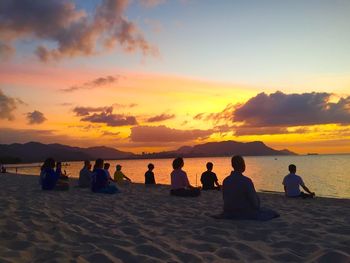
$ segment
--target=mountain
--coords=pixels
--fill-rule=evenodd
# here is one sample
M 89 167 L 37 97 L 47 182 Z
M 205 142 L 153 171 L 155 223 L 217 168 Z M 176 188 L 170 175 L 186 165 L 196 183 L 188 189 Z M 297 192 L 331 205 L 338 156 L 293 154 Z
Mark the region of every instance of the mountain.
M 16 143 L 8 145 L 0 144 L 0 162 L 23 162 L 27 163 L 34 162 L 42 162 L 48 157 L 52 157 L 60 161 L 78 161 L 87 159 L 92 160 L 99 158 L 106 159 L 138 159 L 161 158 L 173 158 L 178 156 L 187 157 L 212 157 L 240 155 L 247 156 L 278 155 L 295 155 L 295 153 L 285 150 L 276 150 L 267 146 L 262 142 L 258 141 L 245 143 L 233 141 L 224 141 L 220 142 L 212 142 L 191 146 L 184 146 L 174 151 L 169 151 L 137 155 L 130 152 L 124 152 L 113 148 L 102 146 L 85 148 L 75 147 L 59 144 L 44 144 L 36 142 L 31 142 L 23 144 Z
M 8 145 L 0 144 L 0 160 L 3 160 L 3 162 L 14 159 L 18 161 L 18 159 L 22 162 L 28 163 L 31 162 L 40 162 L 44 161 L 48 157 L 52 157 L 57 160 L 64 161 L 73 161 L 84 160 L 86 159 L 91 160 L 99 158 L 108 159 L 117 159 L 132 158 L 135 156 L 133 153 L 120 151 L 113 148 L 105 147 L 93 147 L 87 148 L 73 147 L 65 145 L 59 144 L 44 144 L 36 142 L 28 142 L 30 143 L 20 144 L 17 143 Z
M 176 156 L 189 157 L 211 157 L 230 156 L 237 155 L 250 156 L 283 155 L 297 155 L 289 150 L 276 150 L 271 148 L 267 146 L 261 141 L 249 142 L 245 143 L 233 141 L 223 141 L 221 142 L 211 142 L 197 145 L 193 146 L 184 146 L 175 151 L 171 151 L 156 153 L 145 154 L 140 158 L 171 158 Z

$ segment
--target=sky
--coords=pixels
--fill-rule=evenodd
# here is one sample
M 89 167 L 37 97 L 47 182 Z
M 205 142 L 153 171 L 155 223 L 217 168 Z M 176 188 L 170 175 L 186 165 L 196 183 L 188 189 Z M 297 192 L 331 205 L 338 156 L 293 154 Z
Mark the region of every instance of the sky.
M 0 144 L 33 142 L 60 143 L 83 147 L 102 145 L 136 153 L 172 150 L 184 146 L 218 141 L 233 140 L 242 142 L 261 141 L 276 149 L 288 149 L 300 154 L 313 153 L 350 153 L 350 30 L 350 2 L 346 0 L 327 1 L 275 0 L 231 0 L 50 0 L 42 1 L 18 0 L 1 0 L 0 5 Z

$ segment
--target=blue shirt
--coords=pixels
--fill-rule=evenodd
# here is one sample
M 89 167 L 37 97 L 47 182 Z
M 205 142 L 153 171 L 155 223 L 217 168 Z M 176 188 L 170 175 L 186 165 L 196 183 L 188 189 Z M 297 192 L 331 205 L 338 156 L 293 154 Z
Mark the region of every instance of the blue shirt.
M 255 190 L 254 185 L 251 179 L 236 171 L 232 171 L 230 175 L 224 179 L 223 184 L 224 213 L 231 216 L 235 216 L 243 218 L 248 217 L 254 217 L 259 210 L 260 206 L 260 201 Z
M 304 183 L 301 177 L 293 173 L 291 173 L 286 176 L 285 176 L 282 184 L 286 187 L 286 193 L 288 197 L 294 197 L 299 196 L 301 192 L 300 191 L 299 186 L 304 186 Z
M 41 187 L 42 185 L 42 190 L 53 190 L 59 178 L 59 175 L 51 168 L 46 168 L 42 171 L 41 172 L 40 177 Z
M 98 168 L 96 170 L 95 168 L 92 174 L 92 181 L 91 183 L 92 191 L 95 192 L 104 188 L 108 186 L 109 182 L 109 178 L 107 174 L 104 169 Z

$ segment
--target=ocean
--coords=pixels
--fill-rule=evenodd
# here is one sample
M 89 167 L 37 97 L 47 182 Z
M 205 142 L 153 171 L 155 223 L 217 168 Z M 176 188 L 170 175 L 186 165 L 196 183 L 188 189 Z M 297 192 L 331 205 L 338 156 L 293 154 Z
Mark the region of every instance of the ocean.
M 283 192 L 282 180 L 288 172 L 288 165 L 294 163 L 297 167 L 297 174 L 302 177 L 306 186 L 318 196 L 342 198 L 350 198 L 350 155 L 308 155 L 306 156 L 273 156 L 245 157 L 246 165 L 245 175 L 252 179 L 257 191 L 274 191 Z M 112 176 L 115 170 L 116 163 L 122 165 L 122 171 L 135 182 L 144 183 L 144 173 L 146 172 L 148 163 L 153 163 L 155 166 L 154 172 L 157 183 L 166 184 L 170 184 L 170 174 L 172 170 L 172 159 L 154 159 L 152 160 L 112 160 L 108 161 L 111 165 L 110 172 Z M 221 185 L 224 178 L 230 174 L 231 170 L 230 157 L 207 157 L 203 158 L 186 158 L 184 169 L 187 173 L 191 184 L 195 186 L 200 184 L 200 176 L 206 169 L 205 165 L 208 161 L 213 162 L 214 166 L 213 171 L 216 173 Z M 72 177 L 79 177 L 79 172 L 83 165 L 83 162 L 70 162 L 63 169 Z M 40 164 L 20 164 L 18 169 L 18 173 L 29 174 L 39 174 L 39 167 L 20 168 L 24 166 L 38 165 Z M 11 168 L 7 170 L 14 173 L 16 168 Z

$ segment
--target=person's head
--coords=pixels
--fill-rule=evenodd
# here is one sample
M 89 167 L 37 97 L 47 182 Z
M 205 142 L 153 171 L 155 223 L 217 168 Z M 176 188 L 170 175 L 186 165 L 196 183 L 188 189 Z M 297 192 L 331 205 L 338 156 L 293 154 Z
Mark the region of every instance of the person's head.
M 104 169 L 107 170 L 110 168 L 110 163 L 105 163 L 104 165 Z
M 87 167 L 85 168 L 91 167 L 90 161 L 89 160 L 85 160 L 84 163 L 84 167 Z
M 212 171 L 213 167 L 213 163 L 212 162 L 208 162 L 206 165 L 208 171 Z
M 148 164 L 148 168 L 151 172 L 154 168 L 154 165 L 151 163 Z
M 116 169 L 117 171 L 121 171 L 122 167 L 122 166 L 118 164 L 117 166 L 116 164 Z
M 179 157 L 175 159 L 174 158 L 172 165 L 174 170 L 177 169 L 179 169 L 183 167 L 184 166 L 184 162 L 183 158 Z
M 44 163 L 41 168 L 42 170 L 45 169 L 53 169 L 55 166 L 55 160 L 52 158 L 47 158 L 44 162 Z
M 61 168 L 62 166 L 62 162 L 57 162 L 56 165 L 57 168 Z
M 245 171 L 246 165 L 245 167 L 245 162 L 242 156 L 238 155 L 236 155 L 232 157 L 231 162 L 232 166 L 234 170 L 235 171 L 244 173 L 243 172 Z
M 98 160 L 97 158 L 95 162 L 94 169 L 100 168 L 101 169 L 102 169 L 104 164 L 104 160 L 100 158 L 98 158 Z
M 296 173 L 296 165 L 292 164 L 290 164 L 288 168 L 290 173 Z

